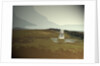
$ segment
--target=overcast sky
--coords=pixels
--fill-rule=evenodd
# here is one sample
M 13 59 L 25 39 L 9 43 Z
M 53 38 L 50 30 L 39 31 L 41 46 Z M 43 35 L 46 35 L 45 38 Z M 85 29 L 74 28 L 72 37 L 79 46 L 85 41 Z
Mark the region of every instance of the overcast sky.
M 13 20 L 14 24 L 13 22 L 14 27 L 13 25 L 14 29 L 16 27 L 22 28 L 35 29 L 40 29 L 55 28 L 60 28 L 68 30 L 79 31 L 83 31 L 84 29 L 83 30 L 84 26 L 83 27 L 84 23 L 84 6 L 82 5 L 66 5 L 62 6 L 58 5 L 60 6 L 14 6 L 13 9 Z

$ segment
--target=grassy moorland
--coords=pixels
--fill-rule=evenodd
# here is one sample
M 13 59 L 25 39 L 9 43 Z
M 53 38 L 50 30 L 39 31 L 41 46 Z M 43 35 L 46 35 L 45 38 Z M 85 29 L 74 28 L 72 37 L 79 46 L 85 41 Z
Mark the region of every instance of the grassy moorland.
M 12 45 L 12 58 L 51 58 L 49 59 L 53 58 L 57 58 L 60 59 L 58 58 L 67 59 L 83 59 L 84 57 L 83 58 L 84 54 L 84 45 L 82 37 L 81 39 L 79 34 L 79 36 L 76 36 L 79 33 L 75 33 L 75 36 L 74 35 L 72 32 L 67 32 L 66 30 L 65 35 L 64 33 L 66 39 L 73 39 L 77 40 L 76 42 L 72 43 L 68 43 L 68 42 L 66 43 L 60 40 L 58 40 L 58 43 L 53 42 L 51 39 L 52 38 L 58 38 L 59 32 L 60 31 L 52 30 L 13 30 Z

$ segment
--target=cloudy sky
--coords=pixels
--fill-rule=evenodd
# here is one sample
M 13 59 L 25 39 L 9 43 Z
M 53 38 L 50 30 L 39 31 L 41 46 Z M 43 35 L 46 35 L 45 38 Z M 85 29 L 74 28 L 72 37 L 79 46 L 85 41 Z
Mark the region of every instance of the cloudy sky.
M 83 30 L 84 26 L 84 6 L 82 5 L 63 5 L 65 6 L 61 5 L 57 5 L 53 6 L 53 5 L 51 6 L 14 6 L 13 9 L 13 28 L 17 28 L 32 29 L 45 29 L 54 28 L 58 28 L 74 31 L 83 31 L 84 29 Z

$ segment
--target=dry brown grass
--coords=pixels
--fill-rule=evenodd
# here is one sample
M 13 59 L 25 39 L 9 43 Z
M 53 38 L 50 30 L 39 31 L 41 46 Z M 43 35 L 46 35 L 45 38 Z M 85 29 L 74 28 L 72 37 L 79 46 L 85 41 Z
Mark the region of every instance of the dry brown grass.
M 77 42 L 71 43 L 64 43 L 63 41 L 56 43 L 55 43 L 51 40 L 50 39 L 51 37 L 55 37 L 57 38 L 59 34 L 59 32 L 50 30 L 14 30 L 13 33 L 12 52 L 12 57 L 15 58 L 60 58 L 75 59 L 83 59 L 84 52 L 83 49 L 84 48 L 83 45 L 83 40 L 75 38 L 73 38 L 77 40 Z M 66 35 L 65 33 L 66 38 L 71 38 L 71 36 L 66 33 Z

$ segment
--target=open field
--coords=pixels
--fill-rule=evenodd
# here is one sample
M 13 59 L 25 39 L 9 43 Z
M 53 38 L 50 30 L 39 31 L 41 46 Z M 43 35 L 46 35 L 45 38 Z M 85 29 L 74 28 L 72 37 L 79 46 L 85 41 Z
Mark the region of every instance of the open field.
M 12 58 L 42 58 L 40 59 L 45 58 L 56 58 L 60 59 L 58 58 L 69 59 L 83 59 L 84 57 L 83 58 L 84 54 L 84 46 L 83 39 L 81 39 L 78 37 L 73 36 L 66 32 L 65 35 L 64 33 L 66 39 L 73 39 L 77 40 L 77 41 L 73 43 L 68 43 L 68 42 L 66 43 L 62 41 L 64 40 L 58 40 L 58 43 L 53 42 L 51 39 L 52 38 L 58 38 L 59 34 L 59 31 L 51 30 L 13 30 L 12 45 Z

